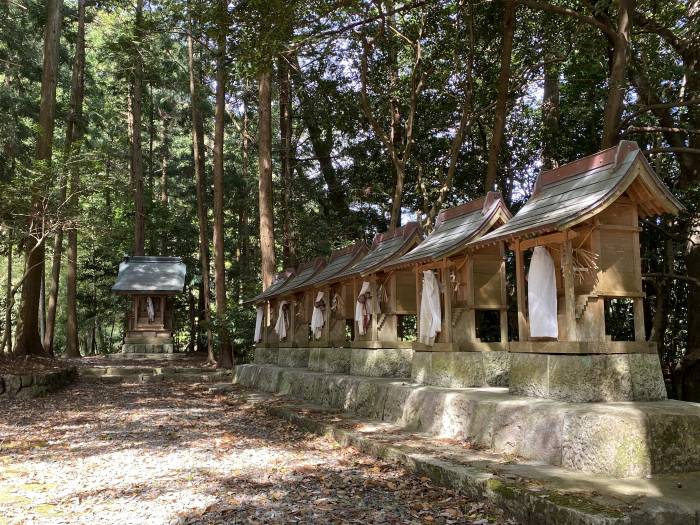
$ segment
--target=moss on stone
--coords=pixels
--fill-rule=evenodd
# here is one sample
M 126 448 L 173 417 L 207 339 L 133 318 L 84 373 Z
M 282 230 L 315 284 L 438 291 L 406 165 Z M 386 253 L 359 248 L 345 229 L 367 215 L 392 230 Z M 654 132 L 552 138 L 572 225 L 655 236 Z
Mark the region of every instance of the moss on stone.
M 601 504 L 579 495 L 554 491 L 550 491 L 545 493 L 548 500 L 556 505 L 566 507 L 586 513 L 591 514 L 601 514 L 608 517 L 615 518 L 623 517 L 624 513 L 618 509 Z

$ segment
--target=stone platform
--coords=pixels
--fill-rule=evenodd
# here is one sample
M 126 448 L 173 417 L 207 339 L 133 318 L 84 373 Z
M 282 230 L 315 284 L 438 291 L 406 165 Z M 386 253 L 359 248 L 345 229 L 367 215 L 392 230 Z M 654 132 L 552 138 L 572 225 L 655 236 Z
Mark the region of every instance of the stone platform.
M 289 396 L 322 407 L 344 411 L 357 416 L 390 423 L 404 429 L 462 441 L 505 457 L 518 457 L 575 471 L 593 473 L 617 478 L 642 477 L 666 473 L 700 471 L 700 404 L 667 400 L 648 402 L 575 403 L 510 395 L 507 388 L 447 388 L 419 385 L 407 380 L 325 373 L 270 365 L 250 364 L 235 367 L 234 382 L 242 385 Z
M 416 351 L 413 357 L 411 375 L 412 381 L 420 384 L 452 388 L 457 388 L 491 386 L 508 386 L 511 355 L 504 351 L 474 352 L 452 352 Z
M 410 348 L 335 348 L 315 347 L 307 348 L 285 347 L 273 348 L 259 347 L 255 349 L 254 364 L 270 364 L 285 367 L 308 368 L 312 370 L 323 372 L 348 373 L 353 375 L 375 377 L 390 377 L 407 378 L 411 376 L 411 370 L 414 353 Z
M 174 345 L 171 343 L 160 343 L 156 344 L 152 343 L 124 343 L 122 346 L 122 354 L 172 354 L 174 351 Z
M 658 356 L 654 353 L 593 354 L 589 355 L 566 354 L 512 353 L 509 387 L 512 394 L 530 396 L 575 402 L 625 401 L 650 401 L 665 400 L 667 396 L 662 372 Z

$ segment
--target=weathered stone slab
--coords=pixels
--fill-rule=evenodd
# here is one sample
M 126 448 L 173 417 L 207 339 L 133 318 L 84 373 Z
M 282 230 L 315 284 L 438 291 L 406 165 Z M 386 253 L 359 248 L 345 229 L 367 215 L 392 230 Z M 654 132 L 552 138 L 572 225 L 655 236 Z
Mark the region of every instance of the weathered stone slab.
M 305 368 L 308 366 L 309 354 L 309 348 L 299 348 L 289 347 L 287 348 L 279 348 L 277 362 L 278 365 L 283 367 L 298 368 Z
M 351 348 L 333 348 L 315 347 L 309 349 L 308 369 L 316 371 L 334 373 L 349 373 L 351 362 Z
M 414 382 L 422 384 L 452 388 L 478 387 L 485 386 L 507 386 L 510 363 L 510 355 L 506 352 L 456 352 L 452 351 L 440 352 L 423 352 L 415 351 L 412 363 L 411 377 Z
M 475 446 L 501 454 L 514 455 L 578 471 L 604 474 L 613 477 L 641 477 L 662 473 L 700 470 L 700 404 L 672 401 L 638 402 L 578 403 L 511 395 L 506 388 L 444 388 L 421 385 L 398 379 L 331 374 L 267 365 L 251 365 L 237 366 L 233 382 L 271 392 L 277 392 L 324 407 L 351 412 L 360 416 L 396 424 L 408 429 L 442 437 L 467 441 Z
M 256 347 L 254 351 L 254 363 L 259 364 L 277 364 L 278 360 L 278 348 Z
M 411 373 L 413 350 L 409 348 L 378 348 L 374 349 L 358 348 L 351 348 L 350 375 L 377 377 L 409 378 Z
M 582 355 L 513 353 L 511 357 L 511 366 L 509 387 L 512 394 L 563 400 L 573 402 L 631 401 L 649 401 L 666 399 L 666 392 L 658 356 L 651 354 L 600 354 Z

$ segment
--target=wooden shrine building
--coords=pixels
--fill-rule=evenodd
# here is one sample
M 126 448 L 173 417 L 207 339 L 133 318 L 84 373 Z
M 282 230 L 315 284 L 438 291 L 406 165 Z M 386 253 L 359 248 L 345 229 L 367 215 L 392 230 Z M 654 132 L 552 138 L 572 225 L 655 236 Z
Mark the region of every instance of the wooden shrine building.
M 683 208 L 654 172 L 635 142 L 622 141 L 619 145 L 540 174 L 531 198 L 510 221 L 470 245 L 474 247 L 486 247 L 493 243 L 506 242 L 515 253 L 519 341 L 509 344 L 513 357 L 510 388 L 515 393 L 582 401 L 660 399 L 666 396 L 654 344 L 646 341 L 639 235 L 639 219 L 668 213 L 676 214 Z M 606 324 L 606 310 L 611 300 L 627 302 L 632 310 L 633 331 L 628 340 L 611 340 Z M 649 391 L 633 378 L 643 366 L 647 371 L 647 378 L 654 377 L 654 391 Z M 608 386 L 586 390 L 571 383 L 598 384 L 603 380 L 596 377 L 600 370 L 608 370 L 603 375 Z M 623 364 L 611 358 L 591 360 L 580 356 L 627 354 Z M 525 263 L 531 249 L 532 255 L 526 281 Z M 514 359 L 523 353 L 531 355 L 529 359 Z
M 352 285 L 352 307 L 355 312 L 354 334 L 351 346 L 357 348 L 385 348 L 410 347 L 411 343 L 402 341 L 399 332 L 399 323 L 401 315 L 416 315 L 415 279 L 412 270 L 385 271 L 383 268 L 415 247 L 422 239 L 422 234 L 417 222 L 411 222 L 393 231 L 376 234 L 368 253 L 353 266 L 333 279 L 347 286 Z
M 282 272 L 277 273 L 271 285 L 264 291 L 255 297 L 246 302 L 246 303 L 255 305 L 257 310 L 254 340 L 255 345 L 260 348 L 275 348 L 278 344 L 278 339 L 274 330 L 277 312 L 274 310 L 277 303 L 275 299 L 276 294 L 295 274 L 294 269 L 289 269 Z
M 274 293 L 272 299 L 276 306 L 274 313 L 275 317 L 275 329 L 279 347 L 307 347 L 309 343 L 310 325 L 313 306 L 313 298 L 312 291 L 305 288 L 305 284 L 327 265 L 323 257 L 318 257 L 300 264 L 295 273 L 278 289 Z
M 421 303 L 424 279 L 430 278 L 439 298 L 435 304 L 436 315 L 441 319 L 431 332 L 429 313 L 418 317 L 419 340 L 413 344 L 414 350 L 447 351 L 506 350 L 508 338 L 505 259 L 503 241 L 478 248 L 470 248 L 469 243 L 507 222 L 511 215 L 499 193 L 490 191 L 485 197 L 442 211 L 437 217 L 434 230 L 422 243 L 394 262 L 383 267 L 388 271 L 409 270 L 415 274 L 415 284 L 411 289 L 416 291 L 417 312 L 426 312 Z M 487 337 L 481 332 L 478 313 L 493 313 L 495 333 Z M 483 343 L 481 337 L 490 341 Z
M 171 297 L 184 291 L 186 268 L 180 257 L 134 256 L 127 256 L 120 264 L 116 282 L 111 289 L 114 293 L 131 297 L 131 307 L 127 315 L 127 328 L 122 352 L 133 353 L 169 353 L 173 351 L 173 342 L 172 338 L 174 313 L 172 309 Z
M 352 281 L 340 280 L 340 276 L 365 256 L 368 250 L 366 243 L 358 243 L 333 251 L 326 266 L 307 282 L 304 286 L 311 295 L 315 307 L 320 309 L 322 317 L 322 328 L 312 333 L 312 338 L 309 346 L 334 348 L 350 346 L 354 328 L 353 324 L 355 299 Z

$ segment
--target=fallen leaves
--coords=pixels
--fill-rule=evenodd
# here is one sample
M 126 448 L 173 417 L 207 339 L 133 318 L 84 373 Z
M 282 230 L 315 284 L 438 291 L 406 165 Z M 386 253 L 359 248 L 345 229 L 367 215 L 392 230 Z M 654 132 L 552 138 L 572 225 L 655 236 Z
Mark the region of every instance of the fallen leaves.
M 503 524 L 499 511 L 432 483 L 428 477 L 414 475 L 401 468 L 303 432 L 287 422 L 269 417 L 261 408 L 246 403 L 248 393 L 238 388 L 225 397 L 205 395 L 204 389 L 184 384 L 114 384 L 80 383 L 67 390 L 33 402 L 17 400 L 0 408 L 0 502 L 5 523 L 123 523 L 184 524 L 244 523 L 259 524 L 295 523 L 384 524 Z

